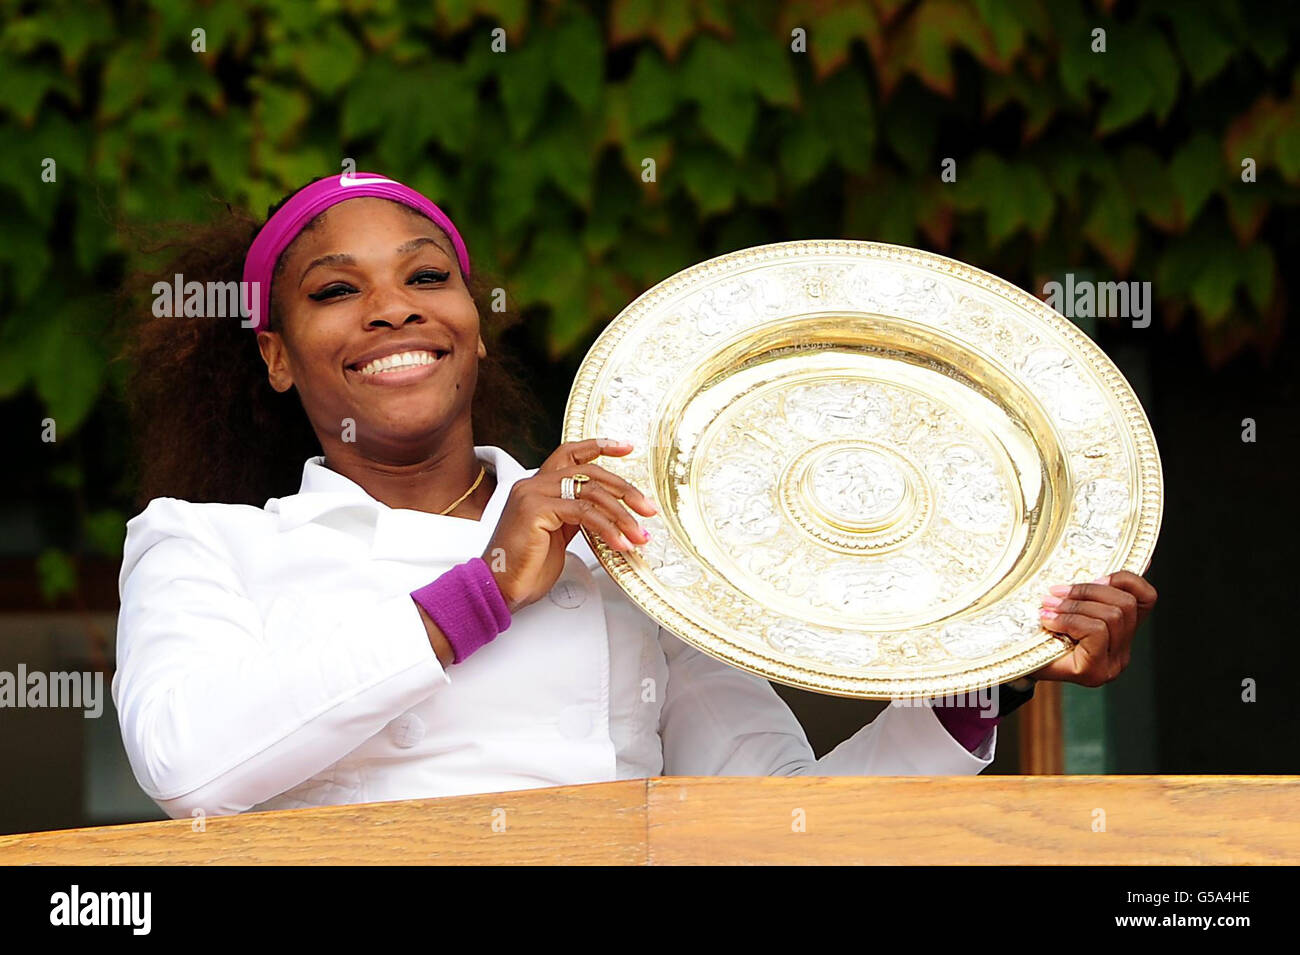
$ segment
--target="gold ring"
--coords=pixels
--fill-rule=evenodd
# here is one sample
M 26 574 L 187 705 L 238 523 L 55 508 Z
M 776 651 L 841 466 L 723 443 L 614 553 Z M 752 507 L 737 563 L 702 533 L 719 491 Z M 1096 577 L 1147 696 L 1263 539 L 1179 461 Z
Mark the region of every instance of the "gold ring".
M 572 479 L 579 484 L 592 480 L 589 475 L 581 473 L 572 475 Z

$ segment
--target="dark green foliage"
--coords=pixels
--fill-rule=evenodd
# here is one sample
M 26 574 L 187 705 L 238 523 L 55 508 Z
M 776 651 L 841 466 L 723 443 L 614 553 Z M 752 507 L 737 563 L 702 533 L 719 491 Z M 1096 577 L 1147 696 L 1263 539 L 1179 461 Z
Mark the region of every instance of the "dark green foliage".
M 632 0 L 559 4 L 516 0 L 152 3 L 125 0 L 112 4 L 0 2 L 0 186 L 6 212 L 0 239 L 0 398 L 55 418 L 60 442 L 74 442 L 92 414 L 113 415 L 121 373 L 111 369 L 110 296 L 124 272 L 142 265 L 112 220 L 135 224 L 207 217 L 214 197 L 260 212 L 294 186 L 341 169 L 344 160 L 406 180 L 444 206 L 461 227 L 476 262 L 499 274 L 551 357 L 578 353 L 623 305 L 672 271 L 739 246 L 804 237 L 849 236 L 931 247 L 1035 289 L 1066 268 L 1154 282 L 1158 320 L 1194 315 L 1215 358 L 1275 332 L 1284 308 L 1281 267 L 1267 238 L 1300 196 L 1300 94 L 1294 6 L 1270 3 L 994 0 L 907 2 Z M 84 546 L 112 548 L 115 511 L 96 509 L 81 522 Z M 68 459 L 32 454 L 15 466 L 45 473 Z M 939 181 L 943 158 L 957 160 L 957 182 Z M 1258 182 L 1242 183 L 1242 159 L 1256 160 Z M 791 52 L 794 29 L 807 30 L 807 53 Z M 1096 27 L 1106 29 L 1106 53 L 1091 52 Z M 57 161 L 57 181 L 41 181 L 45 158 Z M 52 577 L 66 583 L 66 567 L 47 557 Z M 504 28 L 507 52 L 492 51 L 495 29 Z M 77 459 L 110 473 L 120 462 Z M 205 52 L 193 51 L 195 29 L 205 30 Z M 655 181 L 642 181 L 645 160 L 655 160 Z

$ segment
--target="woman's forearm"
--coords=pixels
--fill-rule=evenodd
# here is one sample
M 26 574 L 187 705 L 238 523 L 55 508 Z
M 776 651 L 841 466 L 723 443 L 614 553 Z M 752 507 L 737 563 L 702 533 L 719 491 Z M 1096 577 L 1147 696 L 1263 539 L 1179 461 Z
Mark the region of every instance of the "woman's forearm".
M 512 616 L 496 581 L 487 564 L 480 558 L 473 558 L 456 566 L 425 586 L 411 592 L 411 597 L 418 607 L 432 646 L 441 664 L 460 663 L 510 626 Z
M 445 634 L 432 619 L 426 610 L 417 604 L 419 612 L 431 645 L 440 664 L 445 668 L 452 664 L 454 657 L 454 653 L 452 647 Z

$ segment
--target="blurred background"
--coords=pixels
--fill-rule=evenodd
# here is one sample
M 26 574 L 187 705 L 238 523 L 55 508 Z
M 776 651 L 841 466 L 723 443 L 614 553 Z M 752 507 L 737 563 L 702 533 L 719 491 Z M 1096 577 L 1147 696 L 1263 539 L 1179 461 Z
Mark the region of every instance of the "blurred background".
M 1078 320 L 1130 378 L 1156 428 L 1168 491 L 1162 534 L 1149 576 L 1162 596 L 1123 678 L 1102 689 L 1063 688 L 1064 771 L 1074 773 L 1294 773 L 1300 769 L 1292 617 L 1281 605 L 1296 577 L 1297 346 L 1288 293 L 1300 246 L 1300 18 L 1294 5 L 1270 3 L 1035 0 L 834 3 L 811 0 L 621 0 L 561 4 L 536 0 L 28 3 L 0 0 L 0 448 L 0 671 L 101 670 L 109 694 L 123 524 L 137 510 L 112 318 L 123 275 L 141 264 L 128 230 L 165 221 L 203 221 L 226 201 L 257 213 L 312 177 L 340 173 L 344 160 L 402 179 L 440 203 L 460 227 L 477 264 L 499 276 L 524 318 L 506 341 L 530 371 L 555 445 L 571 375 L 597 332 L 638 294 L 683 267 L 740 247 L 799 238 L 856 237 L 928 248 L 998 274 L 1039 296 L 1053 278 L 1151 281 L 1153 322 Z M 0 708 L 0 833 L 162 818 L 133 781 L 108 699 L 98 720 L 77 710 Z M 820 697 L 781 688 L 821 755 L 873 717 L 881 704 Z M 1018 772 L 1017 715 L 1003 728 L 993 772 Z M 956 182 L 941 180 L 943 160 L 956 160 Z M 541 458 L 523 447 L 509 449 L 531 467 Z M 655 181 L 642 181 L 644 159 L 655 159 Z

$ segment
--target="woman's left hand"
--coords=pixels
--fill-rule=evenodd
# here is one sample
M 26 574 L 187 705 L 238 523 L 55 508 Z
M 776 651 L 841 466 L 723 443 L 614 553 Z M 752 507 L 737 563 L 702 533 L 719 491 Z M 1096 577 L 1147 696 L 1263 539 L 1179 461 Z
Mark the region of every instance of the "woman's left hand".
M 1128 665 L 1136 629 L 1158 600 L 1156 590 L 1143 578 L 1127 571 L 1119 571 L 1091 583 L 1051 587 L 1052 596 L 1044 598 L 1041 622 L 1046 629 L 1068 635 L 1076 641 L 1069 653 L 1031 674 L 1036 679 L 1070 682 L 1089 687 L 1097 687 L 1114 680 Z

